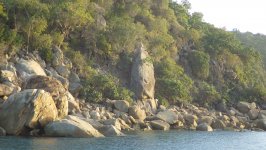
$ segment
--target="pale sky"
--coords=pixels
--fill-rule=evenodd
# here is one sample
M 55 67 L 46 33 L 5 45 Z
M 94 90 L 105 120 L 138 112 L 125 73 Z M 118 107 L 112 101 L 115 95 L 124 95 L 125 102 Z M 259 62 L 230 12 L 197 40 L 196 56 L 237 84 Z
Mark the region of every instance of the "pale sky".
M 222 28 L 222 27 L 226 27 L 226 29 L 230 31 L 235 28 L 239 29 L 242 32 L 251 31 L 249 32 L 258 33 L 262 33 L 266 35 L 266 1 L 264 0 L 188 0 L 191 4 L 192 8 L 192 12 L 195 12 L 194 11 L 203 13 L 204 17 L 203 16 L 204 21 L 212 24 L 216 26 Z

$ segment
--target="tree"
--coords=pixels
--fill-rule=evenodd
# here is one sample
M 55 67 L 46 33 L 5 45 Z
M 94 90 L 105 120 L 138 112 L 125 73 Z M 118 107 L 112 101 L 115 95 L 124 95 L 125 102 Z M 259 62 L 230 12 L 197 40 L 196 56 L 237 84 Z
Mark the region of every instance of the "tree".
M 194 51 L 189 54 L 189 59 L 188 57 L 190 65 L 190 66 L 192 70 L 192 73 L 198 78 L 204 80 L 208 78 L 209 74 L 209 68 L 210 56 L 207 54 L 201 51 Z

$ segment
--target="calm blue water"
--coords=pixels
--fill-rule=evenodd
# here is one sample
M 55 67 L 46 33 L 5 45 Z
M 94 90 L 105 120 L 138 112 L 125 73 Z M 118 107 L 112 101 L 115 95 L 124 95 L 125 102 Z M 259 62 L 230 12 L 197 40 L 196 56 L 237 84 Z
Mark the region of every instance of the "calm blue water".
M 266 132 L 227 132 L 223 131 L 217 132 L 204 132 L 172 131 L 166 132 L 154 131 L 150 131 L 152 132 L 138 133 L 124 137 L 93 138 L 33 138 L 11 137 L 0 137 L 0 149 L 9 149 L 20 150 L 24 149 L 31 150 L 86 150 L 151 150 L 175 150 L 179 149 L 196 150 L 235 150 L 233 149 L 242 150 L 266 150 Z

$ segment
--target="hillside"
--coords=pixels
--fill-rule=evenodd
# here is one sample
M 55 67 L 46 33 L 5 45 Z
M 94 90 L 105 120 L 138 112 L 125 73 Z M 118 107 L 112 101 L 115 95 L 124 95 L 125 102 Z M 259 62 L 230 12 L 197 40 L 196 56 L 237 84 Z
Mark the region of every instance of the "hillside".
M 236 35 L 237 39 L 239 39 L 243 45 L 248 46 L 246 47 L 251 47 L 258 51 L 261 54 L 263 62 L 264 62 L 264 68 L 266 65 L 266 36 L 262 34 L 255 34 L 248 32 L 242 33 L 238 31 L 236 31 L 232 32 Z
M 232 33 L 216 28 L 212 25 L 202 21 L 202 13 L 189 13 L 190 5 L 188 1 L 177 3 L 166 0 L 110 0 L 106 1 L 101 0 L 0 0 L 0 56 L 3 61 L 8 54 L 7 60 L 23 52 L 38 52 L 47 65 L 52 64 L 54 46 L 60 48 L 73 63 L 72 71 L 77 73 L 81 78 L 83 86 L 82 90 L 77 96 L 90 102 L 102 102 L 108 99 L 124 99 L 132 101 L 135 97 L 130 84 L 132 63 L 137 43 L 142 42 L 150 56 L 149 60 L 153 63 L 155 71 L 155 97 L 163 104 L 195 103 L 199 105 L 212 107 L 222 102 L 232 105 L 239 101 L 251 101 L 261 104 L 266 101 L 265 76 L 265 71 L 262 60 L 263 56 L 248 45 L 242 44 Z

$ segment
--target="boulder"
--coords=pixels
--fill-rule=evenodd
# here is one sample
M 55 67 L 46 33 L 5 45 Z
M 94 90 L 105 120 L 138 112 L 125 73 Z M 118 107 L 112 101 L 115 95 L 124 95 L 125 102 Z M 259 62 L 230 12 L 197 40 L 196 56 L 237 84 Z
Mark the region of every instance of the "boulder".
M 146 114 L 144 110 L 143 110 L 138 106 L 134 105 L 136 106 L 129 107 L 129 115 L 130 115 L 134 118 L 136 119 L 143 120 L 146 118 Z
M 256 121 L 256 126 L 261 129 L 266 130 L 266 119 L 260 119 Z
M 260 110 L 258 117 L 258 119 L 266 119 L 266 110 Z
M 75 100 L 75 99 L 70 92 L 67 91 L 66 96 L 67 96 L 68 104 L 68 110 L 69 114 L 71 112 L 80 112 L 80 109 L 78 101 Z
M 54 102 L 51 95 L 43 90 L 31 89 L 29 89 L 12 95 L 1 105 L 0 114 L 0 126 L 4 128 L 6 130 L 7 134 L 18 135 L 22 134 L 29 129 L 33 129 L 43 127 L 50 122 L 51 122 L 57 119 L 57 110 Z
M 1 126 L 0 129 L 0 136 L 6 136 L 6 133 L 5 128 L 4 130 Z
M 154 75 L 154 68 L 152 62 L 150 61 L 150 57 L 147 52 L 148 51 L 145 51 L 144 47 L 141 42 L 135 50 L 136 52 L 133 63 L 131 73 L 131 87 L 134 92 L 137 99 L 153 99 L 154 97 L 155 78 Z
M 207 125 L 211 125 L 213 121 L 213 117 L 207 116 L 203 116 L 198 120 L 198 124 L 206 123 Z
M 170 129 L 170 125 L 168 123 L 161 120 L 154 120 L 150 122 L 150 124 L 152 128 L 152 129 L 157 130 L 169 130 Z
M 162 111 L 157 114 L 156 117 L 170 124 L 171 125 L 176 123 L 177 121 L 178 123 L 178 116 L 174 111 L 170 110 L 164 110 L 166 111 Z
M 196 128 L 196 130 L 201 131 L 213 131 L 212 127 L 210 126 L 206 123 L 201 123 L 203 124 L 199 124 Z
M 59 47 L 54 47 L 53 52 L 52 65 L 59 74 L 60 75 L 66 78 L 70 75 L 70 69 L 72 68 L 72 64 L 70 60 L 65 57 L 62 51 Z
M 90 115 L 92 119 L 99 120 L 101 119 L 101 116 L 99 112 L 94 110 L 90 112 Z
M 62 51 L 59 47 L 55 46 L 53 49 L 53 53 L 54 51 L 52 61 L 52 66 L 54 66 L 54 67 L 62 65 L 68 67 L 70 69 L 72 68 L 72 64 L 70 60 L 64 56 L 63 52 Z
M 68 77 L 70 73 L 70 72 L 67 66 L 59 65 L 60 66 L 56 66 L 55 69 L 58 73 L 60 75 L 65 78 L 69 78 Z
M 130 103 L 124 100 L 115 100 L 114 103 L 114 107 L 118 110 L 122 112 L 128 112 L 129 104 Z
M 197 123 L 198 117 L 194 115 L 188 114 L 184 116 L 184 118 L 186 122 L 188 125 L 192 125 L 197 126 Z
M 251 109 L 255 109 L 256 108 L 256 104 L 255 103 L 251 103 L 240 101 L 239 103 L 238 101 L 237 108 L 241 113 L 248 113 Z
M 44 130 L 46 136 L 61 137 L 80 137 L 78 138 L 87 137 L 102 137 L 104 136 L 89 123 L 75 116 L 71 116 L 69 115 L 64 119 L 52 122 L 45 126 Z
M 259 110 L 257 109 L 251 109 L 248 113 L 249 118 L 252 120 L 253 120 L 257 119 L 259 114 Z
M 144 108 L 146 112 L 147 115 L 152 115 L 156 114 L 157 109 L 158 105 L 158 100 L 156 99 L 144 99 L 146 100 L 137 101 L 138 104 L 144 106 L 141 108 Z
M 222 129 L 226 128 L 226 127 L 225 123 L 221 120 L 217 119 L 214 119 L 211 125 L 212 128 L 215 129 Z
M 103 121 L 102 120 L 102 124 L 107 125 L 113 125 L 116 129 L 121 130 L 121 124 L 118 119 L 108 119 Z
M 68 115 L 68 104 L 67 89 L 56 79 L 52 77 L 44 76 L 33 76 L 27 80 L 25 84 L 24 82 L 24 89 L 42 89 L 50 93 L 52 96 L 56 105 L 56 107 L 58 111 L 58 116 L 59 118 L 63 118 Z
M 17 71 L 19 76 L 23 79 L 25 79 L 33 75 L 39 75 L 46 76 L 46 74 L 42 67 L 35 61 L 33 60 L 29 60 L 19 59 L 15 65 Z
M 68 79 L 69 79 L 69 90 L 73 95 L 77 97 L 78 96 L 80 91 L 82 88 L 81 82 L 79 77 L 76 73 L 72 72 L 71 72 Z
M 100 132 L 105 136 L 125 136 L 125 134 L 123 133 L 118 129 L 114 126 L 112 125 L 107 125 L 103 126 L 100 128 L 99 129 Z
M 15 71 L 14 72 L 9 70 L 1 70 L 0 72 L 1 80 L 11 82 L 16 82 L 17 78 Z
M 14 89 L 11 87 L 4 84 L 0 84 L 0 96 L 7 96 L 11 95 Z

